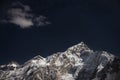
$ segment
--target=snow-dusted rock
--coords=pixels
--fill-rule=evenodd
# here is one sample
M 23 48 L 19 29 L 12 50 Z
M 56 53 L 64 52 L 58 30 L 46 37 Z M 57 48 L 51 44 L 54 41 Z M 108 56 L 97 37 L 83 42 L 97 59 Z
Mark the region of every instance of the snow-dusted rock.
M 7 65 L 1 65 L 0 68 L 0 80 L 119 80 L 120 72 L 120 58 L 113 55 L 107 52 L 103 51 L 94 51 L 87 47 L 87 45 L 82 42 L 69 48 L 64 52 L 59 52 L 48 57 L 44 58 L 39 55 L 29 60 L 22 65 L 18 65 L 17 63 L 11 63 Z

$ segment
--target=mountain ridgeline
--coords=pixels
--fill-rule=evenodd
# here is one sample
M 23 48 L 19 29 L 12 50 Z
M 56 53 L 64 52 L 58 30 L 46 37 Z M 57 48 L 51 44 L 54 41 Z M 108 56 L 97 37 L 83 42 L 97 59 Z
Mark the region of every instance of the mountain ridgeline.
M 119 57 L 109 53 L 105 51 L 94 51 L 87 47 L 87 45 L 82 42 L 69 48 L 65 51 L 63 52 L 58 52 L 52 55 L 45 58 L 41 57 L 40 55 L 36 56 L 33 58 L 24 63 L 25 64 L 19 65 L 18 63 L 14 62 L 12 62 L 6 65 L 0 65 L 0 80 L 120 80 L 120 59 Z

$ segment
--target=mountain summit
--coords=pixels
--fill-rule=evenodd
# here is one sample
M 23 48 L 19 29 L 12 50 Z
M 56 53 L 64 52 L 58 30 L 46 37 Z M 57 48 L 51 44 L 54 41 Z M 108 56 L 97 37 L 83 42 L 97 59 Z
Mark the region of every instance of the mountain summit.
M 25 64 L 20 65 L 16 63 L 11 63 L 7 65 L 1 65 L 0 68 L 0 80 L 119 80 L 120 72 L 120 58 L 109 53 L 105 51 L 94 51 L 87 47 L 87 45 L 82 42 L 69 48 L 66 51 L 62 52 L 58 52 L 52 55 L 45 58 L 44 58 L 39 55 L 31 59 L 24 63 Z

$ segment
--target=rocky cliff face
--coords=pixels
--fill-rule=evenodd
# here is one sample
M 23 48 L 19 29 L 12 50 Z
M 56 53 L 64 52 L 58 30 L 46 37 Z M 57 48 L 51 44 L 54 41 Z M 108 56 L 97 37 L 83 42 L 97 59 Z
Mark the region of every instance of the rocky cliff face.
M 119 80 L 120 76 L 120 58 L 113 55 L 107 52 L 103 51 L 94 51 L 90 49 L 82 42 L 69 48 L 64 52 L 59 52 L 45 58 L 44 58 L 39 55 L 26 62 L 22 65 L 18 65 L 17 63 L 13 62 L 7 65 L 1 65 L 0 68 L 0 80 Z

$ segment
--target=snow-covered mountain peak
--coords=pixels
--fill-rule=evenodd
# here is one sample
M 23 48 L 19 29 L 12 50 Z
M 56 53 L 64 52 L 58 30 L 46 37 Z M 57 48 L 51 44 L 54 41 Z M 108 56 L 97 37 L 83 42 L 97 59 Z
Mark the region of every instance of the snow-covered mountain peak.
M 44 60 L 45 58 L 39 55 L 36 56 L 31 59 L 36 60 Z
M 67 51 L 72 51 L 75 52 L 73 51 L 78 52 L 85 50 L 90 50 L 90 48 L 83 42 L 80 43 L 68 48 Z
M 10 67 L 19 67 L 19 64 L 16 62 L 13 61 L 6 66 Z
M 39 55 L 36 56 L 24 63 L 24 66 L 27 66 L 32 67 L 30 66 L 35 67 L 41 67 L 39 66 L 43 67 L 46 66 L 46 58 L 43 57 Z
M 67 79 L 72 80 L 119 80 L 118 76 L 120 75 L 120 58 L 117 57 L 105 51 L 94 51 L 87 47 L 87 45 L 82 42 L 69 48 L 66 51 L 62 52 L 58 52 L 49 56 L 45 58 L 39 55 L 34 57 L 26 62 L 22 65 L 19 66 L 18 64 L 13 62 L 7 65 L 1 65 L 0 68 L 0 80 L 69 80 Z M 116 70 L 117 69 L 119 70 Z
M 8 64 L 6 65 L 1 65 L 0 68 L 2 70 L 14 70 L 19 67 L 21 66 L 16 62 L 13 61 Z

